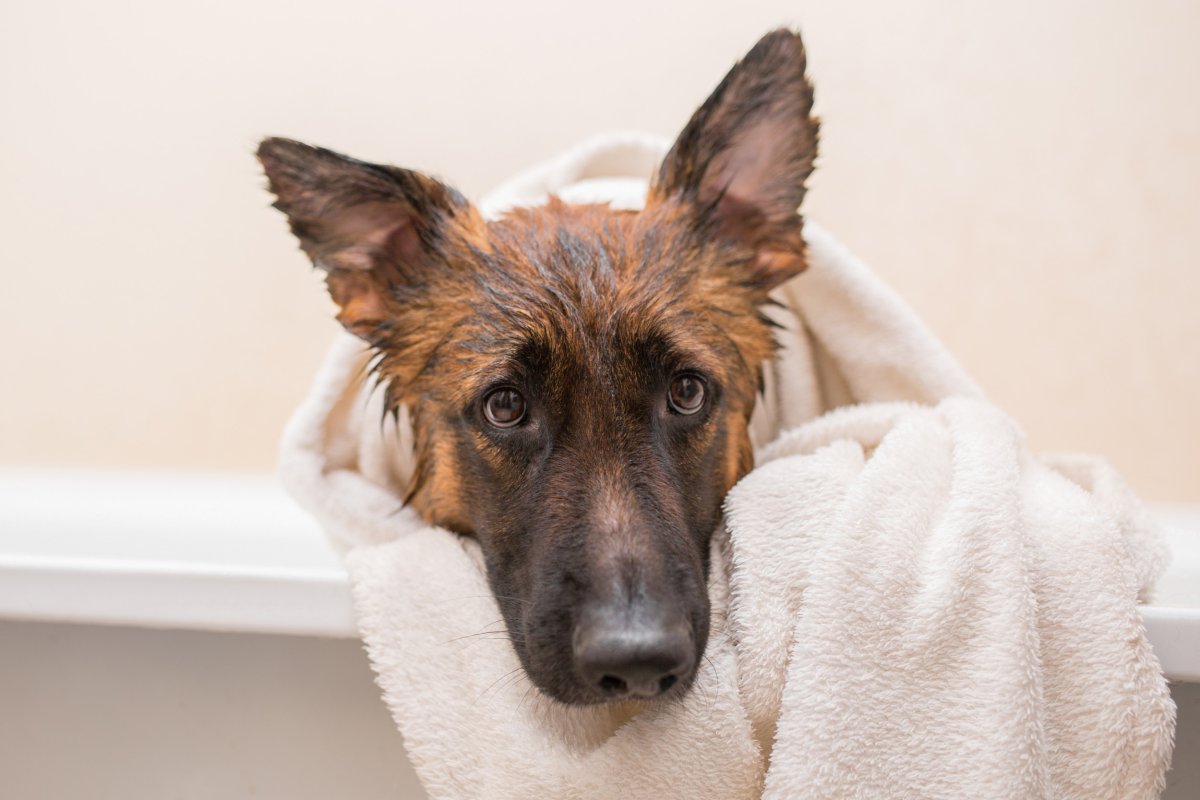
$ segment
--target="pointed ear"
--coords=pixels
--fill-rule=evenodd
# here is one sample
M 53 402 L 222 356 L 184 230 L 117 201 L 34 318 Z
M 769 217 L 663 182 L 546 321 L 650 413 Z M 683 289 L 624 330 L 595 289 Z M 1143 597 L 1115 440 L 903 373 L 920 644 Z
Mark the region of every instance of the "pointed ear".
M 331 296 L 339 307 L 338 319 L 350 331 L 370 342 L 377 341 L 380 326 L 396 313 L 397 294 L 424 283 L 422 275 L 439 260 L 445 231 L 456 216 L 469 212 L 470 206 L 458 192 L 424 175 L 394 167 L 371 164 L 288 139 L 267 138 L 256 152 L 269 180 L 269 188 L 277 197 L 274 206 L 284 212 L 305 253 L 324 271 Z
M 817 150 L 818 120 L 812 116 L 813 90 L 806 76 L 806 53 L 799 34 L 779 29 L 763 37 L 739 64 L 734 66 L 703 105 L 695 113 L 667 155 L 652 186 L 648 203 L 678 200 L 689 205 L 698 222 L 717 236 L 753 250 L 751 281 L 766 291 L 802 271 L 805 267 L 801 217 L 797 213 L 805 194 L 805 183 L 813 169 Z

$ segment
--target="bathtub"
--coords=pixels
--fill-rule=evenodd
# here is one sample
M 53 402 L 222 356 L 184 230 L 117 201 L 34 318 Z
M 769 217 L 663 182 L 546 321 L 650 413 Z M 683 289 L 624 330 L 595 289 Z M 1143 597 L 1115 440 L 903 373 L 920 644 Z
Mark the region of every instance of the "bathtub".
M 0 798 L 196 798 L 287 797 L 424 798 L 405 753 L 402 742 L 382 704 L 355 632 L 345 571 L 316 524 L 287 499 L 272 478 L 252 475 L 99 473 L 0 469 L 0 715 Z M 1169 528 L 1176 559 L 1160 586 L 1156 604 L 1142 609 L 1150 636 L 1180 707 L 1175 761 L 1165 798 L 1176 800 L 1200 795 L 1200 508 L 1157 508 Z

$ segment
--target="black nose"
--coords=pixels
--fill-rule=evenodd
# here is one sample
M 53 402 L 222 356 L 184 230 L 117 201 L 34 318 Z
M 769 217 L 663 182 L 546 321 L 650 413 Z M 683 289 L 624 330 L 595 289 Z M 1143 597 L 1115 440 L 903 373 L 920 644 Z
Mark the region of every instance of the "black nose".
M 614 699 L 630 696 L 649 698 L 665 692 L 678 683 L 689 679 L 695 666 L 695 647 L 691 626 L 683 614 L 676 614 L 630 613 L 626 611 L 600 611 L 586 615 L 574 631 L 573 648 L 576 667 L 585 684 L 595 689 L 605 697 Z

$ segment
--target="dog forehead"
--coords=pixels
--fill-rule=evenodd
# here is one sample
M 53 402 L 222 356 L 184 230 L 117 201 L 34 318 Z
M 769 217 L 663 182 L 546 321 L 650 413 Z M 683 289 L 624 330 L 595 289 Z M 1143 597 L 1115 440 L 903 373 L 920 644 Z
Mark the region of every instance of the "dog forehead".
M 479 296 L 489 318 L 517 324 L 513 327 L 580 350 L 594 344 L 607 352 L 621 353 L 623 343 L 658 339 L 665 330 L 680 332 L 703 315 L 710 303 L 711 280 L 704 280 L 705 257 L 688 230 L 661 215 L 615 210 L 603 205 L 572 205 L 552 198 L 545 206 L 515 210 L 489 225 L 486 243 L 474 251 L 471 268 L 479 287 Z
M 615 210 L 603 205 L 570 205 L 553 198 L 541 207 L 516 209 L 489 224 L 483 238 L 471 249 L 468 270 L 477 282 L 479 298 L 500 318 L 522 317 L 536 327 L 566 328 L 596 334 L 611 333 L 617 324 L 640 325 L 675 311 L 701 312 L 706 304 L 705 281 L 696 279 L 705 271 L 706 259 L 691 230 L 668 215 Z
M 463 371 L 459 392 L 474 392 L 512 373 L 537 372 L 566 382 L 622 380 L 625 386 L 652 367 L 696 368 L 718 376 L 756 359 L 759 338 L 771 339 L 759 324 L 756 303 L 738 284 L 728 265 L 722 264 L 680 215 L 659 208 L 643 212 L 618 211 L 603 205 L 574 205 L 551 198 L 543 207 L 515 209 L 489 224 L 467 245 L 456 273 L 468 282 L 454 291 L 470 310 L 469 322 L 448 333 Z
M 599 290 L 626 278 L 634 286 L 656 276 L 642 274 L 658 265 L 677 273 L 699 265 L 695 257 L 698 242 L 693 230 L 680 215 L 664 213 L 660 210 L 636 211 L 613 209 L 604 204 L 568 204 L 552 196 L 543 206 L 514 209 L 488 225 L 486 250 L 509 268 L 552 282 L 573 283 L 587 279 Z

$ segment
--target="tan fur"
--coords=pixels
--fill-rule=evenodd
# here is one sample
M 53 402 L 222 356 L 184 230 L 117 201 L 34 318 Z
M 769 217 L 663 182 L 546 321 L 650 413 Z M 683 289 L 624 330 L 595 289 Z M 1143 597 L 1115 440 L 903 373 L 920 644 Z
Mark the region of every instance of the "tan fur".
M 726 387 L 727 402 L 710 435 L 724 437 L 726 489 L 750 468 L 747 422 L 754 405 L 761 364 L 773 355 L 774 339 L 758 308 L 766 298 L 762 292 L 743 287 L 739 266 L 753 254 L 726 247 L 713 248 L 697 240 L 688 225 L 689 209 L 669 200 L 657 202 L 640 213 L 614 211 L 603 205 L 572 206 L 553 198 L 542 208 L 517 210 L 487 225 L 470 215 L 447 232 L 449 263 L 423 291 L 427 301 L 384 300 L 384 314 L 397 322 L 380 334 L 378 376 L 391 387 L 388 403 L 423 406 L 416 414 L 418 463 L 410 493 L 410 502 L 432 521 L 458 528 L 467 517 L 458 484 L 461 469 L 437 419 L 447 409 L 470 402 L 486 388 L 497 364 L 513 357 L 528 335 L 542 336 L 564 350 L 562 361 L 581 358 L 589 345 L 618 330 L 633 333 L 651 326 L 669 332 L 673 342 Z M 588 244 L 594 262 L 590 270 L 553 262 L 550 257 L 565 239 Z M 484 276 L 468 262 L 484 255 L 493 263 Z

